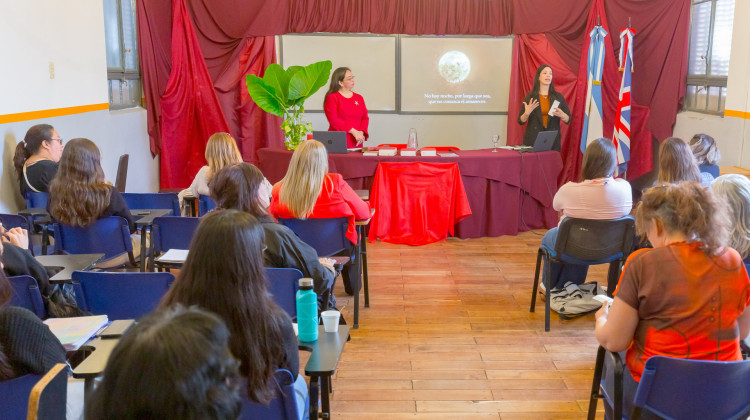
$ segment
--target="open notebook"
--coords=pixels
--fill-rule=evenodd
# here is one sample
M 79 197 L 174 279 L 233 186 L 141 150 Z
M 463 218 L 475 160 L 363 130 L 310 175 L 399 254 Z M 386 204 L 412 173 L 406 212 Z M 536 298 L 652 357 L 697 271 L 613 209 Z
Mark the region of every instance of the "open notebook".
M 77 350 L 101 329 L 108 324 L 108 319 L 106 315 L 101 315 L 97 316 L 76 317 L 64 318 L 51 318 L 43 321 L 50 329 L 55 336 L 59 339 L 63 346 L 68 351 L 72 351 Z

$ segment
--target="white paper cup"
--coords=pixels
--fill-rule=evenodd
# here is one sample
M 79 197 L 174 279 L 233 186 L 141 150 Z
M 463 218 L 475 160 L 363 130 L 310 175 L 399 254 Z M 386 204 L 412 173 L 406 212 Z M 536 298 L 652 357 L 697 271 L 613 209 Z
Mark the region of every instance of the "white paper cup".
M 340 312 L 333 310 L 329 310 L 321 312 L 321 316 L 323 320 L 324 327 L 326 332 L 337 332 L 339 324 Z

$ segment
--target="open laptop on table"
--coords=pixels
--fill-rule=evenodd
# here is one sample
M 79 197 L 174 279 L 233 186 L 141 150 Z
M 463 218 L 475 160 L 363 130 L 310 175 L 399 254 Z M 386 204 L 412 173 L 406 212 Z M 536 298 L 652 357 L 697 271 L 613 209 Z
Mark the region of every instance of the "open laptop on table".
M 313 138 L 323 144 L 329 154 L 347 154 L 347 134 L 343 131 L 313 131 Z
M 551 150 L 558 133 L 557 129 L 550 131 L 541 131 L 538 133 L 531 151 L 536 152 L 540 152 L 547 151 Z

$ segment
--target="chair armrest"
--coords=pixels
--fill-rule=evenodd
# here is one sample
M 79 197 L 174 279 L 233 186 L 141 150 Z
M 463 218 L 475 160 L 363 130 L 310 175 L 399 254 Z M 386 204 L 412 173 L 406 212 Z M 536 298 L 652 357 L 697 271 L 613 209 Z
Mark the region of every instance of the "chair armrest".
M 37 382 L 32 389 L 29 397 L 28 414 L 28 419 L 49 418 L 52 413 L 66 413 L 66 407 L 68 366 L 62 363 L 58 363 Z

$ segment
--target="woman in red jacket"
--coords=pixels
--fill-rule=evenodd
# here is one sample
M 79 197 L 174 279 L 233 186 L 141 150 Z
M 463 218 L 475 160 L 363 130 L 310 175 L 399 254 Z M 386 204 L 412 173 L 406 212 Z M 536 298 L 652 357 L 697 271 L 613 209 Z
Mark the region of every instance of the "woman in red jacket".
M 329 131 L 342 131 L 347 132 L 347 148 L 360 147 L 369 136 L 368 130 L 369 120 L 368 112 L 362 96 L 352 91 L 354 84 L 354 77 L 349 68 L 339 67 L 333 73 L 329 88 L 325 96 L 324 105 L 325 114 L 329 122 Z
M 351 242 L 352 249 L 357 243 L 357 234 L 354 221 L 371 218 L 370 206 L 358 197 L 355 191 L 346 183 L 341 175 L 328 173 L 328 159 L 326 150 L 322 144 L 315 140 L 308 140 L 299 145 L 292 157 L 285 177 L 273 187 L 269 213 L 276 218 L 328 218 L 347 217 L 348 221 L 347 237 Z M 345 270 L 344 282 L 348 294 L 351 290 L 347 277 L 349 270 Z

